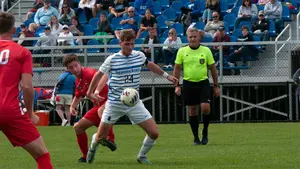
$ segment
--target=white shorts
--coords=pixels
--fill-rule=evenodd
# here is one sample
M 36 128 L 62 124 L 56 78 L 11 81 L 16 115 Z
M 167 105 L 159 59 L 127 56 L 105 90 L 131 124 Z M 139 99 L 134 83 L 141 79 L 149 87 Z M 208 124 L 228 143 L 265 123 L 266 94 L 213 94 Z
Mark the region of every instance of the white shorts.
M 106 101 L 105 108 L 105 109 L 102 116 L 101 121 L 105 123 L 112 124 L 116 123 L 118 119 L 125 115 L 129 118 L 132 124 L 138 124 L 152 118 L 152 116 L 149 112 L 145 107 L 141 100 L 134 106 L 133 107 L 129 107 L 125 105 L 118 104 L 114 104 L 107 102 Z
M 56 104 L 65 105 L 66 105 L 70 106 L 72 103 L 73 95 L 65 94 L 57 94 L 56 97 Z

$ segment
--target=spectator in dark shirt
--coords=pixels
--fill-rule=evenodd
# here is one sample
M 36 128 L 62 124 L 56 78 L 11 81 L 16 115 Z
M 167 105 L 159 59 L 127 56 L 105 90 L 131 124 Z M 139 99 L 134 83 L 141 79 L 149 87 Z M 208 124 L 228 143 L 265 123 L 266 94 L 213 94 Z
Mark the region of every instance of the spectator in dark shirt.
M 144 40 L 143 44 L 147 44 L 151 46 L 149 47 L 142 47 L 142 51 L 146 56 L 149 59 L 151 59 L 151 49 L 154 48 L 150 45 L 155 44 L 159 44 L 161 43 L 159 39 L 155 34 L 155 30 L 154 29 L 150 29 L 148 32 L 149 34 Z M 154 62 L 157 63 L 162 59 L 161 56 L 161 49 L 159 47 L 155 47 L 154 50 Z
M 117 0 L 113 5 L 110 11 L 110 13 L 107 17 L 108 20 L 111 24 L 112 19 L 115 17 L 123 17 L 123 14 L 127 13 L 128 7 L 129 7 L 129 3 L 127 1 L 123 0 Z
M 205 23 L 211 20 L 212 18 L 212 13 L 215 12 L 221 13 L 220 12 L 220 1 L 218 0 L 206 0 L 206 8 L 204 12 L 203 13 L 202 19 L 204 23 Z
M 20 32 L 18 37 L 21 38 L 30 37 L 34 37 L 34 32 L 33 32 L 29 30 L 28 29 L 25 24 L 21 24 L 23 25 L 20 25 L 21 29 L 21 32 Z M 33 40 L 18 40 L 18 42 L 17 43 L 23 46 L 33 46 Z
M 95 10 L 94 14 L 95 12 L 96 14 L 100 11 L 98 10 L 103 10 L 110 11 L 114 4 L 114 1 L 112 0 L 96 0 L 95 7 L 93 10 Z
M 137 34 L 137 38 L 139 38 L 141 33 L 146 30 L 154 29 L 155 30 L 155 34 L 157 37 L 157 19 L 156 21 L 155 17 L 153 17 L 150 10 L 148 9 L 147 8 L 145 15 L 142 20 L 140 26 L 140 28 Z
M 256 20 L 252 26 L 252 30 L 253 34 L 259 35 L 262 41 L 268 41 L 269 39 L 269 21 L 265 19 L 264 15 L 264 11 L 260 11 L 258 15 L 258 19 Z
M 215 36 L 213 40 L 213 42 L 230 42 L 230 38 L 227 34 L 226 36 L 225 29 L 225 27 L 224 26 L 220 26 L 217 31 Z M 213 46 L 211 50 L 213 54 L 214 58 L 216 62 L 219 60 L 219 54 L 220 54 L 219 52 L 220 46 Z M 230 52 L 230 46 L 222 46 L 223 50 L 223 56 L 229 56 Z

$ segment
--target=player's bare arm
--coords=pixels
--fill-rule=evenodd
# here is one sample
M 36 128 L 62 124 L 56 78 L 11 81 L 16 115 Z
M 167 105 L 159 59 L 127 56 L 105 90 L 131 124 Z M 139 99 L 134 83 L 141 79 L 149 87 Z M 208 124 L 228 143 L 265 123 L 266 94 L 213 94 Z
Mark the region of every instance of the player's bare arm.
M 88 90 L 86 94 L 87 97 L 92 100 L 96 98 L 95 97 L 93 93 L 93 92 L 97 86 L 100 80 L 104 74 L 105 73 L 103 73 L 99 71 L 96 73 L 95 74 L 91 82 Z
M 73 99 L 72 103 L 70 107 L 70 111 L 71 115 L 75 116 L 78 115 L 78 111 L 76 109 L 77 105 L 80 103 L 81 99 L 81 97 L 79 97 L 75 96 Z
M 213 82 L 214 88 L 213 86 L 214 92 L 214 94 L 217 98 L 220 94 L 220 91 L 218 83 L 218 77 L 217 70 L 215 64 L 211 64 L 210 67 L 211 75 L 212 73 Z
M 151 71 L 161 76 L 162 76 L 171 82 L 174 82 L 172 83 L 176 84 L 178 83 L 178 79 L 170 75 L 162 70 L 159 66 L 154 63 L 150 61 L 148 61 L 148 63 L 146 65 L 150 71 Z
M 97 102 L 102 102 L 105 98 L 100 96 L 99 94 L 100 92 L 104 87 L 108 81 L 108 77 L 107 75 L 103 75 L 99 83 L 98 84 L 98 85 L 94 93 L 95 99 Z
M 180 75 L 182 66 L 179 64 L 175 64 L 175 66 L 173 72 L 173 76 L 178 79 L 178 82 L 175 87 L 175 94 L 179 96 L 181 95 L 181 89 L 179 85 Z

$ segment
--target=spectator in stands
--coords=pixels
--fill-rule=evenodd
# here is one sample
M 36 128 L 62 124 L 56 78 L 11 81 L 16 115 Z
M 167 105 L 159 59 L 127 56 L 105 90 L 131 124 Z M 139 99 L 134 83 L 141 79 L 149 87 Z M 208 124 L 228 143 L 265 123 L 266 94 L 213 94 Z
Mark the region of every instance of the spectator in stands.
M 41 26 L 45 26 L 46 25 L 50 22 L 51 16 L 56 16 L 57 19 L 58 17 L 58 13 L 57 9 L 51 6 L 51 0 L 45 0 L 44 2 L 44 6 L 42 8 L 38 9 L 35 15 L 34 20 L 35 23 L 31 23 L 29 27 L 29 30 L 34 32 L 35 30 Z
M 79 37 L 84 35 L 84 27 L 80 24 L 77 16 L 74 16 L 72 19 L 72 24 L 69 28 L 70 32 L 74 35 L 72 36 L 77 36 Z M 83 43 L 81 38 L 77 38 L 76 42 L 78 45 L 82 45 Z
M 220 1 L 218 0 L 206 0 L 206 5 L 205 9 L 206 8 L 204 12 L 203 13 L 202 19 L 204 23 L 209 22 L 207 21 L 211 21 L 212 17 L 212 13 L 215 12 L 221 13 L 220 12 Z
M 104 12 L 102 14 L 101 12 L 100 19 L 97 25 L 98 31 L 95 35 L 95 36 L 99 36 L 108 35 L 112 33 L 112 32 L 109 21 L 107 20 L 106 15 Z M 104 39 L 102 38 L 97 39 L 99 42 L 104 43 Z M 108 40 L 110 39 L 106 39 L 106 42 L 110 41 Z
M 83 12 L 85 15 L 88 22 L 91 18 L 92 18 L 96 16 L 96 13 L 93 12 L 96 10 L 92 9 L 95 7 L 95 0 L 80 0 L 78 7 L 77 15 L 78 14 L 79 16 L 79 13 Z
M 144 16 L 147 9 L 150 9 L 151 13 L 153 12 L 153 0 L 135 0 L 134 6 L 136 14 L 139 15 L 140 15 Z
M 36 0 L 33 5 L 33 6 L 26 15 L 25 20 L 26 20 L 30 19 L 35 12 L 37 12 L 38 9 L 42 7 L 43 7 L 44 3 L 44 0 Z
M 110 12 L 112 7 L 113 7 L 114 3 L 114 0 L 96 0 L 95 4 L 94 13 L 96 13 L 96 15 L 99 11 L 100 10 L 104 10 Z
M 230 13 L 231 13 L 233 9 L 239 8 L 242 4 L 242 0 L 235 0 L 234 5 L 231 9 L 229 9 L 225 12 Z
M 190 10 L 191 11 L 191 15 L 192 19 L 198 21 L 198 18 L 201 17 L 201 11 L 198 1 L 194 0 L 190 0 L 187 2 L 185 2 L 184 6 L 185 8 Z
M 121 22 L 120 21 L 120 25 L 122 25 L 122 29 L 132 29 L 135 33 L 135 34 L 137 33 L 139 17 L 138 15 L 135 15 L 135 8 L 133 7 L 129 7 L 128 10 L 128 14 L 124 16 Z M 120 31 L 121 30 L 115 30 L 115 34 L 118 39 L 119 39 Z
M 21 24 L 20 27 L 21 27 L 21 31 L 18 36 L 20 38 L 30 37 L 34 37 L 34 32 L 30 31 L 25 24 Z M 18 40 L 18 42 L 17 43 L 23 46 L 33 46 L 33 40 Z
M 107 18 L 110 23 L 111 23 L 112 19 L 115 17 L 123 17 L 123 14 L 127 13 L 128 7 L 129 7 L 129 3 L 127 1 L 123 0 L 116 0 L 113 5 L 110 11 L 110 13 Z
M 263 6 L 266 4 L 270 2 L 270 0 L 258 0 L 257 4 Z
M 63 5 L 60 11 L 59 18 L 59 22 L 63 25 L 71 25 L 72 16 L 73 18 L 75 15 L 75 11 L 69 6 L 67 4 L 63 4 Z
M 204 31 L 208 33 L 210 36 L 214 37 L 215 35 L 215 34 L 220 26 L 224 26 L 224 22 L 219 20 L 220 15 L 219 14 L 218 12 L 213 12 L 212 17 L 213 17 L 213 21 L 211 21 L 207 22 L 206 27 L 205 25 Z
M 47 25 L 49 26 L 51 30 L 51 34 L 55 36 L 58 36 L 62 31 L 62 26 L 58 21 L 56 17 L 57 16 L 52 16 L 49 24 Z
M 258 20 L 257 18 L 255 22 L 254 22 L 252 26 L 252 30 L 253 34 L 259 35 L 262 41 L 269 41 L 269 31 L 268 33 L 269 27 L 269 21 L 264 18 L 264 12 L 262 11 L 260 11 L 258 15 Z
M 293 78 L 294 81 L 298 86 L 296 93 L 296 96 L 298 96 L 298 100 L 300 104 L 300 68 L 294 73 Z
M 258 52 L 256 47 L 252 45 L 243 45 L 241 46 L 235 46 L 233 47 L 237 49 L 232 53 L 231 53 L 227 59 L 228 63 L 228 64 L 232 65 L 237 61 L 241 60 L 245 62 L 244 56 L 250 56 L 254 58 L 257 56 L 257 52 Z M 239 36 L 237 40 L 237 42 L 249 42 L 253 41 L 253 38 L 251 34 L 249 34 L 249 30 L 247 26 L 242 26 L 242 36 Z
M 144 17 L 142 18 L 139 31 L 138 30 L 137 37 L 135 38 L 139 38 L 141 33 L 146 30 L 154 29 L 155 31 L 155 35 L 157 35 L 157 22 L 156 18 L 152 16 L 151 11 L 148 9 L 147 9 Z
M 74 43 L 74 39 L 58 39 L 57 42 L 58 42 L 58 46 L 75 46 Z M 63 31 L 58 37 L 73 37 L 73 35 L 70 31 L 68 25 L 65 25 L 62 27 Z M 67 50 L 63 50 L 63 54 L 65 52 L 73 51 L 70 49 L 65 49 Z
M 63 5 L 65 4 L 70 7 L 77 8 L 78 8 L 78 0 L 56 0 L 56 2 L 54 6 L 58 9 L 62 9 Z
M 72 103 L 74 92 L 75 87 L 75 83 L 76 77 L 69 72 L 67 71 L 61 74 L 58 79 L 60 84 L 56 87 L 56 94 L 57 94 L 55 99 L 56 101 L 56 110 L 58 114 L 62 121 L 61 127 L 62 126 L 70 126 L 71 121 L 70 106 Z M 66 120 L 64 114 L 65 114 L 67 118 Z
M 225 28 L 224 26 L 220 26 L 217 31 L 215 36 L 213 40 L 213 42 L 230 42 L 230 38 L 227 34 L 226 36 Z M 220 52 L 219 54 L 219 52 L 220 46 L 213 46 L 211 50 L 213 55 L 216 62 L 219 61 Z M 223 58 L 224 60 L 224 56 L 229 56 L 230 52 L 230 46 L 228 45 L 224 46 L 222 46 L 223 52 Z
M 49 26 L 45 26 L 44 31 L 44 33 L 42 37 L 37 42 L 35 46 L 36 47 L 45 47 L 56 46 L 56 40 L 55 36 L 51 34 L 51 31 Z M 34 49 L 33 53 L 36 54 L 47 54 L 51 52 L 51 49 Z
M 176 31 L 173 27 L 172 29 L 170 29 L 168 34 L 169 34 L 168 38 L 166 39 L 164 43 L 165 45 L 169 45 L 171 44 L 173 46 L 164 46 L 162 51 L 163 55 L 164 64 L 163 67 L 166 68 L 171 68 L 173 67 L 176 56 L 178 50 L 181 46 L 182 42 L 180 37 L 177 36 Z
M 236 18 L 235 25 L 234 29 L 240 29 L 240 22 L 245 21 L 249 21 L 251 22 L 257 15 L 257 8 L 255 4 L 251 4 L 253 3 L 249 0 L 243 0 L 242 4 L 239 9 L 238 14 L 238 18 Z
M 159 39 L 155 34 L 155 30 L 154 29 L 150 29 L 148 32 L 149 35 L 144 39 L 143 44 L 147 44 L 151 46 L 149 47 L 142 47 L 142 51 L 146 56 L 147 58 L 151 60 L 151 50 L 153 47 L 150 45 L 155 44 L 159 44 L 161 43 Z M 161 59 L 160 55 L 161 49 L 158 47 L 154 48 L 154 62 L 154 63 L 158 63 Z
M 269 20 L 273 20 L 275 24 L 276 33 L 279 33 L 280 31 L 281 26 L 282 22 L 281 18 L 282 16 L 282 4 L 277 0 L 271 0 L 270 2 L 265 5 L 264 10 L 265 18 Z

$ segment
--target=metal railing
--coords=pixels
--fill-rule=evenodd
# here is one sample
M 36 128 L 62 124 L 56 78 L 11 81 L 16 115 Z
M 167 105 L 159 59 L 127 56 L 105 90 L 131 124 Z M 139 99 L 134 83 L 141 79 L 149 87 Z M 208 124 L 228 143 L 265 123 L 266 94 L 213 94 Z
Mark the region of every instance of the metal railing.
M 1 3 L 1 11 L 5 12 L 4 11 L 4 9 L 6 8 L 4 8 L 6 0 L 2 0 Z
M 6 11 L 9 12 L 18 5 L 18 18 L 22 20 L 21 15 L 21 0 L 19 0 Z
M 288 31 L 289 31 L 288 34 L 289 32 L 288 38 L 284 41 L 290 41 L 292 38 L 292 28 L 290 24 L 288 24 L 276 38 L 275 41 L 275 72 L 278 72 L 278 55 L 280 51 L 281 53 L 281 50 L 285 47 L 286 43 L 282 44 L 282 45 L 279 49 L 278 45 L 281 45 L 278 43 L 279 39 L 280 38 L 284 35 L 282 34 L 286 33 Z
M 300 33 L 300 11 L 297 15 L 296 27 L 297 31 L 296 30 L 297 34 L 297 40 L 299 40 L 300 38 L 299 39 Z

